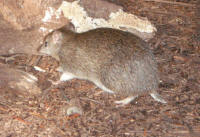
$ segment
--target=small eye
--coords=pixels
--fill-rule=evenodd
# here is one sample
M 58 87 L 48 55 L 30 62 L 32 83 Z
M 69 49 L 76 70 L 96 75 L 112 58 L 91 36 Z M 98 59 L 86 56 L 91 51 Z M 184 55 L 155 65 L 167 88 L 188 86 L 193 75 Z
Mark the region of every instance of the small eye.
M 45 40 L 44 46 L 47 47 L 48 46 L 48 42 L 46 41 Z

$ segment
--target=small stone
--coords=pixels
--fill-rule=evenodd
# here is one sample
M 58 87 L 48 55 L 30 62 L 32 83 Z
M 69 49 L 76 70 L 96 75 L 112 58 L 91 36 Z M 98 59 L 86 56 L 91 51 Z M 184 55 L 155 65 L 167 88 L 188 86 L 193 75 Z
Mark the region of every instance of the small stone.
M 69 116 L 74 114 L 78 114 L 82 115 L 82 113 L 83 113 L 81 109 L 75 106 L 71 106 L 73 107 L 69 107 L 67 110 L 67 115 Z

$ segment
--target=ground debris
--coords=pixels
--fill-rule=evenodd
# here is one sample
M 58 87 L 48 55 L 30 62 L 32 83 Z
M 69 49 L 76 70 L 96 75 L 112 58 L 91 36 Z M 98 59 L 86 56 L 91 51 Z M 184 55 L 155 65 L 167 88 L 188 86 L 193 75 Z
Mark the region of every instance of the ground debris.
M 150 0 L 140 1 L 126 0 L 108 0 L 114 2 L 124 7 L 128 11 L 143 17 L 147 17 L 158 28 L 157 36 L 150 41 L 150 45 L 153 50 L 157 60 L 161 78 L 158 92 L 167 100 L 168 104 L 161 104 L 155 101 L 149 96 L 142 96 L 134 101 L 133 103 L 123 107 L 117 108 L 113 102 L 121 97 L 110 94 L 104 93 L 92 83 L 87 81 L 74 79 L 58 86 L 52 86 L 52 83 L 58 81 L 60 76 L 56 69 L 59 66 L 57 61 L 51 57 L 47 57 L 27 55 L 18 56 L 10 60 L 0 59 L 0 64 L 6 64 L 32 74 L 38 78 L 38 86 L 42 91 L 48 91 L 37 96 L 29 95 L 22 95 L 15 92 L 8 88 L 0 89 L 0 136 L 20 137 L 31 136 L 47 136 L 51 137 L 60 136 L 86 137 L 99 136 L 106 137 L 111 136 L 115 137 L 128 136 L 160 136 L 164 137 L 171 136 L 198 136 L 200 133 L 200 98 L 199 94 L 200 88 L 200 45 L 199 32 L 197 31 L 198 19 L 195 14 L 196 10 L 195 4 L 197 4 L 195 0 L 187 1 L 189 0 Z M 80 114 L 75 113 L 67 116 L 67 109 L 74 106 L 80 108 Z M 34 66 L 40 67 L 43 71 L 34 70 Z M 72 103 L 74 99 L 79 101 L 77 105 Z

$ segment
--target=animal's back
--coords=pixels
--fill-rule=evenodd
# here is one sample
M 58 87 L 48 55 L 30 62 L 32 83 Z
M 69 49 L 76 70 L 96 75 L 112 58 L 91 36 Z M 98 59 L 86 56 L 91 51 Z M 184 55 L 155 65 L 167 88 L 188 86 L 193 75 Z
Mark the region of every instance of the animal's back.
M 134 57 L 140 56 L 145 53 L 146 48 L 145 45 L 141 39 L 132 34 L 118 30 L 106 28 L 101 28 L 99 29 L 91 30 L 87 32 L 78 34 L 79 33 L 74 33 L 73 37 L 70 37 L 70 39 L 66 39 L 63 43 L 59 55 L 62 61 L 60 62 L 64 62 L 69 61 L 71 64 L 71 61 L 79 63 L 79 65 L 90 65 L 86 68 L 88 68 L 92 67 L 90 62 L 96 63 L 95 67 L 96 66 L 99 67 L 100 65 L 108 62 L 114 58 L 118 58 L 122 59 L 127 58 L 127 59 L 134 55 L 136 56 Z M 63 31 L 64 35 L 70 35 L 71 32 Z M 144 46 L 141 46 L 142 43 Z M 67 57 L 68 59 L 65 58 Z M 85 63 L 82 62 L 84 61 Z

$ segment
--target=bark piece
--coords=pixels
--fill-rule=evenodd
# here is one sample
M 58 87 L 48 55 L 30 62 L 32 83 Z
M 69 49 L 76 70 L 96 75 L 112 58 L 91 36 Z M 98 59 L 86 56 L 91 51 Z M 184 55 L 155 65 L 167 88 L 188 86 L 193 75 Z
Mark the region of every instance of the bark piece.
M 119 29 L 121 30 L 130 32 L 140 37 L 145 40 L 149 40 L 150 39 L 155 35 L 156 29 L 153 24 L 150 23 L 147 18 L 140 18 L 132 14 L 127 13 L 122 10 L 122 7 L 116 5 L 112 3 L 106 1 L 92 0 L 82 0 L 80 1 L 68 2 L 64 1 L 61 5 L 59 9 L 63 11 L 65 17 L 71 20 L 71 22 L 74 26 L 75 27 L 75 31 L 79 33 L 87 31 L 93 29 L 103 27 Z M 104 5 L 102 11 L 102 5 Z

